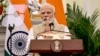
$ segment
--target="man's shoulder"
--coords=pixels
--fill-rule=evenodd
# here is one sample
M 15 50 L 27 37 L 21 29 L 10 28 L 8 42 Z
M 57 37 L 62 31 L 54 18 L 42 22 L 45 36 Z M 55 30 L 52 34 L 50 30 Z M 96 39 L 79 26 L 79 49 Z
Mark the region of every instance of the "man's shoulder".
M 56 24 L 55 26 L 55 30 L 58 30 L 63 31 L 66 27 L 67 29 L 67 25 L 60 24 Z
M 59 24 L 60 27 L 67 27 L 67 25 Z

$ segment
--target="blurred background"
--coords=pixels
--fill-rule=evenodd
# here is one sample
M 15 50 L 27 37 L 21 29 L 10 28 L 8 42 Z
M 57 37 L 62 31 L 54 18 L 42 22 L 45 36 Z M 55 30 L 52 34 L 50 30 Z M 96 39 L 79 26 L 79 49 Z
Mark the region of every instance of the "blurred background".
M 79 56 L 100 56 L 100 0 L 61 0 L 63 5 L 64 12 L 65 18 L 66 16 L 67 25 L 65 26 L 68 26 L 73 36 L 72 38 L 75 39 L 83 39 L 84 47 L 84 51 L 83 55 L 73 54 L 73 56 L 76 56 L 74 55 Z M 11 0 L 0 0 L 0 56 L 4 56 L 4 43 L 5 39 L 6 27 L 7 22 L 6 15 L 7 17 L 6 10 L 8 5 L 9 7 L 9 1 Z M 31 18 L 30 18 L 32 22 L 32 24 L 37 24 L 41 23 L 40 17 L 38 11 L 38 9 L 36 9 L 35 12 L 31 13 Z M 38 5 L 39 6 L 41 6 L 39 5 L 48 1 L 45 0 L 33 0 L 37 2 Z M 40 2 L 42 3 L 38 4 Z

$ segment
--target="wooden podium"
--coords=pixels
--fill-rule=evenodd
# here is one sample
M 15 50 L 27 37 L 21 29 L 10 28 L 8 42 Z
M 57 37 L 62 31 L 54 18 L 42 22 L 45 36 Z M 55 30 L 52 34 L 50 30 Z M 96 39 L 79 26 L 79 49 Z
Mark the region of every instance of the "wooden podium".
M 30 51 L 28 52 L 34 53 L 38 53 L 43 54 L 44 52 L 44 56 L 66 56 L 66 55 L 69 56 L 71 55 L 69 54 L 76 53 L 82 54 L 83 52 L 83 41 L 80 39 L 76 39 L 74 40 L 31 40 L 30 45 Z M 46 55 L 46 54 L 47 54 L 48 55 Z

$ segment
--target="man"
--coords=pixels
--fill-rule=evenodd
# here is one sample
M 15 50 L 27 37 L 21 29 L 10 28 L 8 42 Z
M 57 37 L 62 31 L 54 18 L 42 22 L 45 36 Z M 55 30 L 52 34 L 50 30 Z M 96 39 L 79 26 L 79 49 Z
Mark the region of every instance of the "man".
M 32 33 L 30 33 L 31 36 L 30 37 L 33 35 L 33 37 L 34 39 L 46 39 L 46 40 L 50 40 L 50 39 L 71 39 L 71 34 L 69 32 L 68 28 L 67 28 L 67 26 L 60 24 L 56 21 L 56 19 L 54 15 L 55 15 L 55 8 L 51 5 L 46 3 L 46 4 L 42 4 L 40 8 L 40 15 L 43 22 L 41 24 L 38 24 L 38 25 L 33 25 L 33 34 Z M 41 56 L 43 56 L 43 55 L 45 56 L 46 54 L 40 54 Z M 35 56 L 39 56 L 38 54 L 35 54 Z M 48 55 L 48 54 L 47 55 Z
M 56 36 L 57 34 L 60 35 L 60 36 L 59 35 L 57 39 L 71 39 L 70 35 L 71 36 L 71 34 L 69 33 L 69 30 L 68 30 L 67 26 L 61 24 L 58 24 L 58 22 L 56 21 L 56 19 L 54 15 L 55 15 L 55 8 L 52 5 L 46 3 L 46 4 L 41 5 L 41 7 L 40 7 L 40 16 L 41 16 L 42 20 L 44 22 L 38 25 L 35 25 L 33 26 L 33 34 L 34 34 L 34 36 L 36 39 L 56 39 L 54 38 L 55 35 L 54 34 L 56 33 Z M 61 36 L 61 33 L 63 36 Z M 52 37 L 50 37 L 52 35 Z M 49 35 L 47 36 L 47 35 Z M 50 35 L 51 34 L 51 35 Z M 49 37 L 48 37 L 49 36 Z

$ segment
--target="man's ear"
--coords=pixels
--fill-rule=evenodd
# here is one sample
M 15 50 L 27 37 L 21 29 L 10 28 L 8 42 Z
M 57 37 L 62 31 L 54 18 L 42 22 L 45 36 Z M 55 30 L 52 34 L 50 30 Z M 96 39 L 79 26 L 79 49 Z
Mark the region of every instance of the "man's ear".
M 53 16 L 54 18 L 56 14 L 55 11 Z

